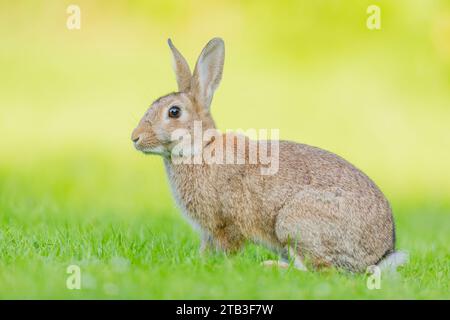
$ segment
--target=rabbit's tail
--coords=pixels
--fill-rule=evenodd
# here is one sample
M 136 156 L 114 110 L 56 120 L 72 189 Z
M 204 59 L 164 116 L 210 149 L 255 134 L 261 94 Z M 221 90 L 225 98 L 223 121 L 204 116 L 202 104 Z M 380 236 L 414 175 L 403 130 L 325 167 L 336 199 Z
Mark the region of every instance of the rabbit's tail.
M 398 268 L 396 267 L 402 266 L 408 263 L 409 261 L 409 253 L 405 251 L 397 251 L 387 255 L 385 258 L 380 261 L 377 265 L 382 271 L 394 271 Z

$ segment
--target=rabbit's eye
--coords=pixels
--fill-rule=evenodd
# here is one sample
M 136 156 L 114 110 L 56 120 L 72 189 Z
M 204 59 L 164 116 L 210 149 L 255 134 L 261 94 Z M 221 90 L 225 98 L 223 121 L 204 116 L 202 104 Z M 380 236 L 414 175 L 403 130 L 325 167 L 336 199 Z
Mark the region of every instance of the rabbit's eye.
M 168 113 L 170 118 L 179 118 L 181 114 L 181 110 L 180 107 L 176 106 L 173 106 L 169 108 Z

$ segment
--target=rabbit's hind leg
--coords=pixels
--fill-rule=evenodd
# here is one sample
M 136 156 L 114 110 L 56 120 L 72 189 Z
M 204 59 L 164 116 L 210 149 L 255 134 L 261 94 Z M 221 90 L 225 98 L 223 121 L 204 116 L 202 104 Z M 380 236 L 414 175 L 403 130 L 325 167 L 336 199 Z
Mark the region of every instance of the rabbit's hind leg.
M 296 251 L 295 249 L 290 246 L 289 245 L 287 249 L 289 257 L 288 258 L 292 261 L 295 268 L 302 271 L 307 271 L 307 269 L 303 262 L 303 260 Z
M 289 267 L 291 261 L 295 268 L 301 271 L 307 271 L 307 269 L 303 262 L 302 258 L 297 254 L 296 250 L 289 246 L 287 246 L 286 252 L 282 255 L 282 259 L 280 260 L 267 260 L 262 263 L 263 266 L 272 267 L 277 267 L 285 269 Z
M 329 247 L 334 245 L 335 241 L 335 232 L 333 232 L 333 221 L 328 221 L 320 211 L 313 206 L 309 206 L 303 203 L 298 205 L 294 202 L 280 210 L 275 225 L 275 233 L 280 245 L 287 249 L 285 253 L 294 263 L 299 270 L 306 270 L 305 263 L 305 259 L 313 268 L 331 265 L 333 256 L 330 256 L 330 251 Z
M 285 261 L 281 260 L 268 260 L 264 261 L 260 264 L 266 267 L 276 267 L 284 269 L 286 269 L 289 267 L 289 263 Z

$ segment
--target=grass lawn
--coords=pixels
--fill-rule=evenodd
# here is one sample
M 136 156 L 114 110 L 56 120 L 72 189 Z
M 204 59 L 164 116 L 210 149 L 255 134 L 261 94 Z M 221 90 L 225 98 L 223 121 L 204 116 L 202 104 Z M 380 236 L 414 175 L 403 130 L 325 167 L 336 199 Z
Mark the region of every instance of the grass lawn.
M 395 276 L 382 277 L 380 290 L 368 290 L 366 286 L 367 276 L 341 273 L 333 270 L 322 272 L 300 272 L 294 269 L 282 270 L 264 268 L 258 264 L 265 259 L 275 257 L 272 253 L 261 247 L 248 244 L 240 254 L 228 257 L 218 253 L 203 257 L 198 254 L 199 238 L 173 206 L 164 177 L 151 177 L 141 170 L 123 170 L 120 160 L 107 163 L 101 159 L 78 156 L 67 160 L 55 159 L 28 166 L 3 166 L 0 175 L 0 298 L 83 298 L 190 299 L 318 299 L 389 299 L 410 298 L 414 299 L 449 298 L 450 268 L 450 218 L 448 205 L 432 203 L 413 204 L 404 200 L 393 203 L 398 230 L 398 247 L 410 251 L 411 262 Z M 76 263 L 81 268 L 82 290 L 66 289 L 67 267 Z M 153 166 L 159 160 L 148 160 Z
M 342 299 L 450 299 L 450 138 L 450 92 L 449 1 L 377 1 L 382 11 L 382 30 L 367 29 L 367 8 L 373 1 L 286 1 L 282 5 L 274 1 L 115 1 L 77 0 L 81 13 L 81 30 L 68 30 L 66 25 L 68 1 L 1 1 L 0 6 L 0 207 L 0 298 L 57 298 L 80 299 L 103 298 L 171 299 L 181 298 Z M 153 100 L 177 88 L 166 38 L 171 38 L 193 67 L 201 48 L 214 36 L 224 37 L 226 45 L 224 76 L 210 111 L 220 129 L 280 129 L 280 138 L 315 145 L 339 154 L 371 176 L 392 203 L 397 226 L 397 248 L 409 251 L 412 261 L 395 276 L 382 278 L 380 290 L 367 290 L 367 275 L 352 275 L 330 270 L 321 273 L 263 268 L 259 263 L 275 256 L 266 249 L 250 244 L 236 256 L 214 255 L 199 257 L 199 238 L 174 206 L 160 159 L 142 155 L 131 147 L 130 133 Z M 80 266 L 82 290 L 66 289 L 69 265 Z

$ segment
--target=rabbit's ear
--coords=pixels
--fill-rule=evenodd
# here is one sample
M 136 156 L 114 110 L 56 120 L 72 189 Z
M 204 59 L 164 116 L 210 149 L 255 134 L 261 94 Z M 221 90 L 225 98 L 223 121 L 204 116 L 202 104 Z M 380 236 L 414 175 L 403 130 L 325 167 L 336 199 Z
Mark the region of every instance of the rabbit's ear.
M 173 56 L 173 66 L 175 73 L 178 86 L 178 90 L 181 92 L 187 92 L 190 88 L 192 76 L 188 63 L 185 59 L 172 43 L 171 39 L 168 39 L 168 44 L 172 52 Z
M 224 56 L 225 52 L 223 39 L 219 38 L 214 38 L 210 40 L 202 51 L 197 61 L 193 76 L 192 78 L 191 91 L 195 98 L 204 109 L 209 109 L 214 92 L 217 88 L 221 80 L 224 62 Z

